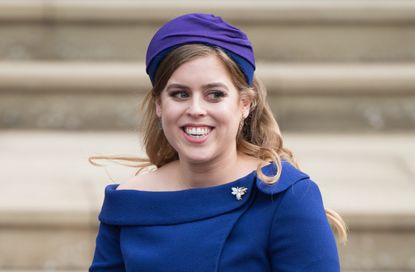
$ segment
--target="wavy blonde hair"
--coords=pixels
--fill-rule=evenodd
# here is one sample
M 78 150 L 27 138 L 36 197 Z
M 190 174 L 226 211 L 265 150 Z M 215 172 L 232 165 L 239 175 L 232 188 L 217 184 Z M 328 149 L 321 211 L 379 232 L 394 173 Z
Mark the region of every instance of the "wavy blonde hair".
M 159 125 L 159 120 L 156 114 L 156 103 L 171 76 L 176 69 L 183 64 L 196 58 L 215 55 L 222 61 L 231 76 L 232 81 L 239 92 L 240 98 L 248 99 L 251 103 L 250 112 L 247 118 L 243 120 L 237 134 L 237 148 L 238 152 L 270 162 L 274 162 L 277 166 L 277 172 L 275 176 L 264 175 L 261 170 L 263 164 L 257 165 L 257 176 L 266 183 L 273 184 L 280 178 L 282 166 L 281 160 L 286 160 L 299 169 L 298 163 L 290 150 L 284 147 L 281 133 L 277 122 L 266 100 L 266 88 L 258 78 L 254 75 L 253 86 L 249 86 L 244 75 L 234 61 L 220 48 L 197 44 L 187 44 L 172 50 L 160 64 L 155 76 L 155 83 L 150 93 L 147 94 L 143 102 L 144 115 L 143 122 L 143 141 L 148 158 L 142 158 L 119 156 L 95 156 L 88 158 L 92 164 L 97 165 L 93 160 L 102 159 L 136 162 L 137 164 L 131 166 L 139 168 L 136 174 L 148 167 L 154 166 L 158 168 L 170 162 L 178 160 L 178 155 L 176 151 L 169 143 Z M 336 212 L 330 209 L 326 209 L 326 215 L 339 241 L 344 243 L 347 239 L 347 233 L 346 224 Z

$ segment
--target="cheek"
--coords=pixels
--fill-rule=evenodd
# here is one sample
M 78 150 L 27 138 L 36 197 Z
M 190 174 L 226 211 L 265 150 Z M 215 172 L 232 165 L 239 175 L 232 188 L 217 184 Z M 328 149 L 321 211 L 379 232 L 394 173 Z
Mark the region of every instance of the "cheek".
M 183 114 L 183 108 L 180 104 L 176 103 L 172 103 L 171 101 L 167 101 L 163 103 L 162 103 L 160 107 L 159 108 L 160 116 L 162 120 L 163 125 L 170 126 L 173 124 L 177 123 Z
M 230 106 L 229 107 L 225 107 L 220 109 L 216 109 L 214 115 L 219 125 L 225 128 L 231 134 L 238 129 L 241 118 L 240 110 L 238 107 L 232 106 L 234 107 Z

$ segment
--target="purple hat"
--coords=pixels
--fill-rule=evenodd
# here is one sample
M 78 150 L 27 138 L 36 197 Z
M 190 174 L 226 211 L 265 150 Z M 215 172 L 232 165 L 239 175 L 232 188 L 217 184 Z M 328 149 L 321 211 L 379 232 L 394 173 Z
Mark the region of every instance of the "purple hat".
M 249 85 L 252 85 L 255 63 L 254 55 L 252 46 L 245 33 L 221 19 L 221 17 L 210 14 L 192 13 L 179 16 L 163 25 L 156 33 L 148 46 L 146 58 L 146 70 L 154 86 L 154 79 L 158 66 L 171 50 L 181 45 L 192 43 L 200 43 L 220 47 L 238 64 L 245 76 Z

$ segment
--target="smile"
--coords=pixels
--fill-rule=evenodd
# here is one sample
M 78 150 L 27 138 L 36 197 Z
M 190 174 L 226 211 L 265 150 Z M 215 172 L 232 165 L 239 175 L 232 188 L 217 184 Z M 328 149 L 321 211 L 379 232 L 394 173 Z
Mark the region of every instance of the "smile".
M 207 135 L 211 132 L 212 128 L 213 127 L 210 127 L 206 126 L 200 127 L 187 126 L 183 128 L 184 132 L 188 135 L 194 137 L 203 137 Z

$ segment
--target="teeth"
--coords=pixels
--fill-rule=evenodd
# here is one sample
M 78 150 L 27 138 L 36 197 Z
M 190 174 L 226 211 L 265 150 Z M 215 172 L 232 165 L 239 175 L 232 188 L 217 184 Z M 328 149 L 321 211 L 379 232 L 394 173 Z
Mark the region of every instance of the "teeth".
M 195 136 L 204 136 L 208 134 L 211 130 L 210 128 L 206 127 L 187 127 L 186 126 L 185 131 L 188 135 Z

